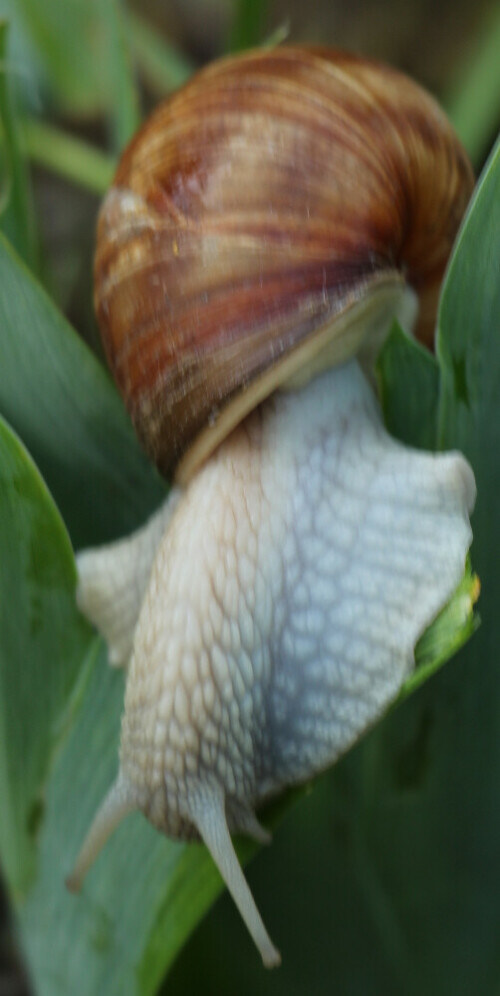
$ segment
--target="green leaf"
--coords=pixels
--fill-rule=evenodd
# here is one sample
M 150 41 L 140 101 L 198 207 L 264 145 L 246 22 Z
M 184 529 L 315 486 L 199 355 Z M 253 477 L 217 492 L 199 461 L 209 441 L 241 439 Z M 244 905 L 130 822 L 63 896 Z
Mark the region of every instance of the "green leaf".
M 2 553 L 0 592 L 0 859 L 19 917 L 23 944 L 38 996 L 79 995 L 153 993 L 164 970 L 223 884 L 204 848 L 177 845 L 161 837 L 138 814 L 116 833 L 105 858 L 89 877 L 81 897 L 68 894 L 63 884 L 97 804 L 116 772 L 120 713 L 123 700 L 123 675 L 109 669 L 101 641 L 92 640 L 90 629 L 76 610 L 74 596 L 76 575 L 69 537 L 41 477 L 21 443 L 4 422 L 0 420 L 0 549 Z
M 236 0 L 229 46 L 229 51 L 236 52 L 257 45 L 262 42 L 264 35 L 267 10 L 267 0 Z
M 7 41 L 8 29 L 7 23 L 0 20 L 0 227 L 30 267 L 36 270 L 38 263 L 33 212 L 28 172 L 20 151 L 15 118 L 10 90 L 12 67 L 9 62 Z
M 473 462 L 476 474 L 485 485 L 479 489 L 478 508 L 486 502 L 496 500 L 495 490 L 499 482 L 500 466 L 498 444 L 500 436 L 498 380 L 500 365 L 499 331 L 500 325 L 500 138 L 486 167 L 458 238 L 456 248 L 449 267 L 439 309 L 437 350 L 442 373 L 442 391 L 440 408 L 439 435 L 441 445 L 460 445 Z
M 102 26 L 99 19 L 96 0 L 73 0 L 62 5 L 56 0 L 1 0 L 4 13 L 14 25 L 17 34 L 26 46 L 23 35 L 27 37 L 43 69 L 44 79 L 64 112 L 89 114 L 101 109 L 109 97 L 103 85 L 109 83 L 108 66 L 102 56 Z
M 480 164 L 487 151 L 500 119 L 500 60 L 498 56 L 500 49 L 500 7 L 496 4 L 484 8 L 482 12 L 482 22 L 465 58 L 459 60 L 455 83 L 444 99 L 444 105 L 457 132 L 475 164 Z
M 101 0 L 100 10 L 104 33 L 104 48 L 109 68 L 111 93 L 108 108 L 111 119 L 111 133 L 113 149 L 120 153 L 140 125 L 139 97 L 133 74 L 121 0 Z
M 474 612 L 474 607 L 479 597 L 480 585 L 478 577 L 472 572 L 470 562 L 468 561 L 463 579 L 450 600 L 419 640 L 415 649 L 415 659 L 416 669 L 404 684 L 396 704 L 415 692 L 425 681 L 464 646 L 479 626 L 479 618 Z
M 0 797 L 2 801 L 0 827 L 0 853 L 2 864 L 11 892 L 18 897 L 25 892 L 35 870 L 35 840 L 43 814 L 44 803 L 42 789 L 54 750 L 65 725 L 63 721 L 85 649 L 90 639 L 90 629 L 77 612 L 74 599 L 76 578 L 71 547 L 65 528 L 41 478 L 21 443 L 4 422 L 0 420 L 0 540 L 1 560 L 0 583 Z
M 42 72 L 39 54 L 25 29 L 17 0 L 0 0 L 0 19 L 9 25 L 8 59 L 3 67 L 9 76 L 14 76 L 16 89 L 20 107 L 29 107 L 33 109 L 34 105 L 39 103 L 40 81 Z
M 38 996 L 95 996 L 96 992 L 112 996 L 145 996 L 154 993 L 167 963 L 221 887 L 220 880 L 204 847 L 170 842 L 155 831 L 140 814 L 132 814 L 117 831 L 87 879 L 79 896 L 70 895 L 63 885 L 94 812 L 116 774 L 119 725 L 123 695 L 123 676 L 108 667 L 102 644 L 96 640 L 92 655 L 91 672 L 77 721 L 58 758 L 46 794 L 46 817 L 40 837 L 38 877 L 26 903 L 20 908 L 22 940 Z
M 452 687 L 456 702 L 457 727 L 450 738 L 447 773 L 457 787 L 451 803 L 457 810 L 459 798 L 463 800 L 460 815 L 463 822 L 462 846 L 458 856 L 464 882 L 472 882 L 469 909 L 475 909 L 468 952 L 458 951 L 465 986 L 481 988 L 476 979 L 492 980 L 490 989 L 485 981 L 482 991 L 493 992 L 498 986 L 498 888 L 500 881 L 500 684 L 498 649 L 500 645 L 500 532 L 498 525 L 500 478 L 500 138 L 487 164 L 457 242 L 442 297 L 439 318 L 438 353 L 443 374 L 439 424 L 441 446 L 461 448 L 475 471 L 478 494 L 474 523 L 473 563 L 481 580 L 481 627 L 473 642 L 462 653 L 462 682 Z M 449 908 L 456 933 L 467 930 L 465 909 L 461 915 Z M 457 778 L 456 759 L 462 757 Z M 452 830 L 450 817 L 446 828 Z
M 104 194 L 111 183 L 117 163 L 115 158 L 74 136 L 35 118 L 25 118 L 22 122 L 22 144 L 26 153 L 33 161 L 68 181 L 80 185 L 93 193 Z
M 40 469 L 58 505 L 76 546 L 103 541 L 122 535 L 139 525 L 160 502 L 165 492 L 164 486 L 139 448 L 129 420 L 108 375 L 67 323 L 5 242 L 0 237 L 0 410 L 21 436 Z
M 38 996 L 93 996 L 101 992 L 109 996 L 152 996 L 183 945 L 223 888 L 222 879 L 203 845 L 174 842 L 157 833 L 139 813 L 131 814 L 117 830 L 85 880 L 81 893 L 75 897 L 64 888 L 64 879 L 72 867 L 82 841 L 100 802 L 116 775 L 118 764 L 117 748 L 123 700 L 123 674 L 108 667 L 102 642 L 95 640 L 88 657 L 82 705 L 73 728 L 58 755 L 46 793 L 45 819 L 40 832 L 37 877 L 27 899 L 18 908 L 23 945 Z M 305 790 L 300 788 L 270 806 L 265 821 L 273 824 Z M 238 854 L 244 862 L 258 850 L 253 841 L 239 841 Z M 255 961 L 259 960 L 241 922 L 237 924 Z M 239 920 L 233 907 L 233 919 Z
M 380 352 L 377 364 L 377 375 L 380 399 L 385 421 L 388 431 L 406 444 L 429 450 L 435 450 L 437 429 L 437 411 L 439 392 L 439 367 L 433 355 L 413 338 L 405 333 L 399 325 L 395 323 Z
M 114 123 L 115 136 L 120 142 L 129 131 L 137 111 L 137 97 L 128 61 L 128 52 L 124 41 L 120 0 L 55 0 L 1 0 L 4 14 L 13 21 L 18 35 L 27 35 L 43 68 L 45 83 L 58 107 L 64 113 L 75 115 L 92 115 L 105 112 Z

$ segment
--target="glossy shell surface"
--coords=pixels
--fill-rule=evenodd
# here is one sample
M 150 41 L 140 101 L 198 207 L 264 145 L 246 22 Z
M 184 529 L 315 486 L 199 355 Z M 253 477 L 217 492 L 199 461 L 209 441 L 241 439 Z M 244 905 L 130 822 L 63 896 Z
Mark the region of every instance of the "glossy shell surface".
M 100 214 L 95 269 L 95 302 L 108 361 L 141 440 L 163 473 L 184 479 L 242 416 L 294 371 L 293 354 L 299 366 L 320 332 L 344 336 L 340 359 L 358 348 L 341 319 L 367 296 L 408 280 L 421 299 L 420 337 L 431 343 L 438 287 L 473 181 L 470 165 L 447 120 L 431 97 L 401 74 L 381 65 L 331 50 L 285 47 L 219 61 L 198 74 L 181 90 L 158 108 L 126 149 Z

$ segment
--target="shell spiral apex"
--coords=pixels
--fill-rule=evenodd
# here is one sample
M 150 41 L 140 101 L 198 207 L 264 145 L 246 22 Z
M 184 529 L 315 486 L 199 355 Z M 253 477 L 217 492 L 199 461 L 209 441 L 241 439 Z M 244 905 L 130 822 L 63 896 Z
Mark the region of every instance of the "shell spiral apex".
M 432 341 L 437 292 L 456 231 L 472 189 L 472 171 L 462 147 L 433 99 L 398 71 L 336 50 L 285 47 L 222 60 L 203 70 L 154 112 L 125 151 L 100 216 L 95 267 L 95 303 L 108 361 L 143 445 L 164 474 L 185 481 L 234 425 L 277 386 L 306 365 L 327 339 L 337 344 L 334 363 L 358 352 L 359 342 L 344 321 L 363 299 L 408 281 L 420 298 L 419 336 L 429 345 Z

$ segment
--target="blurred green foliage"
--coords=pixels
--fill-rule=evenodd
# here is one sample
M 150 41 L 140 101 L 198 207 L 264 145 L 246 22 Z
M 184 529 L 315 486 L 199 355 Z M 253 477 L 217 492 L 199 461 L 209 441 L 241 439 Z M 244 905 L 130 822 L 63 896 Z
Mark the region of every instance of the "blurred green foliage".
M 161 499 L 165 488 L 142 455 L 109 378 L 38 283 L 41 236 L 24 152 L 48 170 L 95 193 L 107 187 L 117 154 L 138 123 L 148 86 L 158 95 L 184 82 L 197 62 L 138 13 L 113 0 L 2 0 L 0 14 L 10 20 L 8 49 L 5 25 L 0 28 L 0 228 L 15 250 L 0 240 L 0 413 L 0 467 L 0 855 L 37 996 L 154 994 L 164 973 L 222 887 L 205 850 L 160 839 L 138 815 L 119 829 L 79 900 L 65 894 L 63 881 L 96 805 L 114 776 L 123 678 L 106 668 L 105 651 L 74 609 L 75 569 L 67 529 L 74 546 L 110 539 L 138 525 Z M 463 448 L 475 469 L 479 492 L 472 563 L 482 582 L 482 628 L 454 662 L 395 710 L 310 793 L 293 794 L 268 815 L 276 825 L 274 845 L 249 870 L 254 890 L 286 959 L 280 973 L 265 975 L 232 905 L 225 898 L 193 938 L 167 980 L 165 992 L 309 993 L 319 996 L 335 989 L 345 995 L 494 996 L 500 986 L 498 907 L 500 891 L 500 693 L 497 564 L 500 554 L 495 515 L 500 483 L 500 279 L 500 150 L 496 148 L 457 247 L 442 297 L 436 361 L 395 328 L 380 358 L 379 375 L 384 413 L 391 431 L 413 445 Z M 500 62 L 496 55 L 500 19 L 496 9 L 448 105 L 475 162 L 480 161 L 499 116 Z M 423 677 L 472 633 L 475 583 L 469 574 L 460 593 L 420 648 Z M 237 0 L 228 47 L 236 50 L 265 40 L 267 3 Z M 60 211 L 66 211 L 68 188 L 63 187 Z M 245 843 L 240 851 L 245 858 L 256 850 Z
M 20 152 L 16 114 L 13 107 L 12 88 L 8 86 L 8 77 L 6 71 L 0 72 L 0 213 L 2 229 L 15 247 L 30 266 L 36 272 L 38 264 L 34 214 L 30 181 L 27 164 Z M 0 21 L 0 66 L 6 64 L 8 51 L 8 23 Z
M 240 0 L 235 6 L 235 11 L 229 43 L 230 50 L 234 52 L 258 45 L 263 42 L 265 33 L 265 17 L 267 6 L 266 0 Z

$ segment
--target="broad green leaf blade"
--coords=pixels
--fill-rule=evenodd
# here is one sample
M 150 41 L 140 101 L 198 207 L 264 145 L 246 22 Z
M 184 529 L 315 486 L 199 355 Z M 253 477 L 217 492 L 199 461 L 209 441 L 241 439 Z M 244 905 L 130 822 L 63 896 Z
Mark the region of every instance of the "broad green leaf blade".
M 43 812 L 42 787 L 55 746 L 62 731 L 62 722 L 90 634 L 90 629 L 77 612 L 74 600 L 76 577 L 72 552 L 66 531 L 45 485 L 21 443 L 4 422 L 0 421 L 0 789 L 1 808 L 0 829 L 0 858 L 11 892 L 18 896 L 26 890 L 35 868 L 34 842 Z
M 459 963 L 470 988 L 482 989 L 474 980 L 482 976 L 497 980 L 488 993 L 498 987 L 499 972 L 498 947 L 498 900 L 500 885 L 500 687 L 499 649 L 500 645 L 500 531 L 498 527 L 500 484 L 500 138 L 486 167 L 451 261 L 440 308 L 438 351 L 443 374 L 440 413 L 440 442 L 443 447 L 459 446 L 470 460 L 476 476 L 478 496 L 474 525 L 473 563 L 482 582 L 481 611 L 482 625 L 473 643 L 462 653 L 463 669 L 461 686 L 455 686 L 457 729 L 449 744 L 448 774 L 453 773 L 457 790 L 453 802 L 456 807 L 459 796 L 462 800 L 463 837 L 459 855 L 463 882 L 474 880 L 470 901 L 474 912 L 469 952 L 459 952 Z M 466 929 L 465 910 L 461 916 L 453 914 L 450 925 L 457 933 Z M 457 779 L 456 757 L 463 758 Z M 479 870 L 488 871 L 481 880 Z
M 140 814 L 132 814 L 115 833 L 85 881 L 81 895 L 70 895 L 63 885 L 94 813 L 116 773 L 118 763 L 117 748 L 123 693 L 123 676 L 107 666 L 103 645 L 95 641 L 91 674 L 74 728 L 57 759 L 46 795 L 46 819 L 40 834 L 39 875 L 26 903 L 20 909 L 22 940 L 38 996 L 95 996 L 96 992 L 112 996 L 142 996 L 153 994 L 166 964 L 220 887 L 220 879 L 203 847 L 170 842 L 155 831 Z M 156 939 L 155 958 L 145 959 L 145 952 L 151 950 L 152 938 Z
M 139 448 L 130 423 L 108 375 L 67 323 L 5 242 L 0 237 L 0 409 L 22 438 L 36 461 L 58 505 L 76 546 L 103 541 L 126 533 L 142 522 L 164 496 L 164 486 Z
M 34 109 L 34 105 L 39 105 L 40 83 L 42 71 L 39 54 L 36 48 L 25 29 L 17 0 L 0 0 L 0 19 L 7 23 L 9 27 L 9 52 L 8 59 L 4 67 L 8 75 L 14 75 L 20 106 Z
M 9 25 L 0 19 L 0 227 L 30 267 L 36 270 L 38 263 L 33 210 L 28 172 L 20 152 L 11 92 L 12 84 L 15 80 L 14 67 L 8 58 L 9 47 L 7 43 Z
M 500 437 L 498 374 L 500 366 L 500 138 L 487 165 L 457 242 L 456 250 L 450 263 L 439 310 L 437 351 L 442 372 L 442 389 L 439 428 L 441 446 L 458 445 L 470 456 L 477 474 L 485 476 L 484 486 L 479 491 L 479 507 L 489 500 L 496 501 L 495 491 L 500 479 L 500 466 L 498 444 Z
M 439 367 L 433 355 L 405 332 L 395 323 L 380 352 L 377 364 L 377 376 L 379 387 L 379 394 L 385 422 L 389 432 L 408 445 L 430 450 L 435 450 L 437 429 L 437 411 L 439 392 Z

